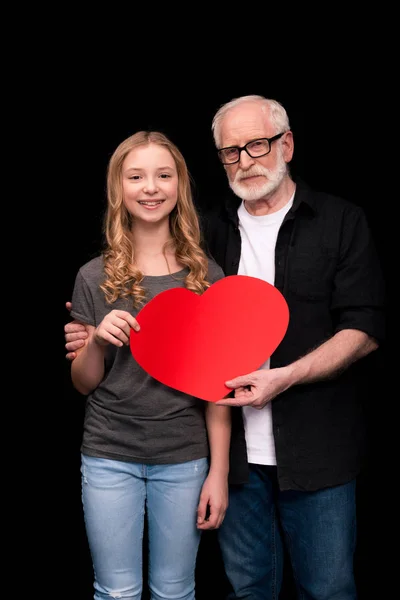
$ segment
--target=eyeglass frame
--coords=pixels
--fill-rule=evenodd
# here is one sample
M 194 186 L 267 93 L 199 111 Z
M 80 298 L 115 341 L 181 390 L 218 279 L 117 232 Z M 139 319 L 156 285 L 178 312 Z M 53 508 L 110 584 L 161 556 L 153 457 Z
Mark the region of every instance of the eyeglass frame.
M 267 155 L 271 152 L 272 148 L 272 143 L 283 136 L 288 131 L 284 131 L 270 138 L 258 138 L 251 140 L 241 147 L 237 146 L 233 146 L 225 147 L 218 149 L 217 153 L 220 160 L 222 164 L 227 165 L 232 165 L 237 163 L 240 161 L 241 153 L 244 149 L 248 155 L 252 158 L 260 158 Z M 256 156 L 252 156 L 247 148 L 248 145 L 260 140 L 264 140 L 268 141 L 269 147 L 268 152 Z M 223 150 L 234 149 L 238 150 L 239 154 L 238 159 L 232 162 L 227 163 L 222 161 L 220 154 Z

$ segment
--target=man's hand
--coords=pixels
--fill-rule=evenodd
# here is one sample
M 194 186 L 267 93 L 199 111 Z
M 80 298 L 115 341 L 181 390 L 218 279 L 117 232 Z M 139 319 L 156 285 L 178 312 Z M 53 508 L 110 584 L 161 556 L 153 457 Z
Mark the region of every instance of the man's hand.
M 67 359 L 72 361 L 77 356 L 76 351 L 84 346 L 86 342 L 84 341 L 88 338 L 88 334 L 85 326 L 77 321 L 72 321 L 65 325 L 64 328 L 65 338 L 66 342 L 65 347 L 67 351 L 66 358 Z M 66 302 L 66 307 L 69 312 L 71 310 L 72 306 L 71 302 Z
M 251 406 L 256 409 L 261 409 L 278 395 L 290 387 L 291 383 L 290 380 L 291 370 L 287 367 L 271 369 L 262 369 L 243 376 L 241 376 L 225 382 L 225 385 L 235 390 L 235 394 L 234 398 L 227 398 L 219 401 L 215 404 L 229 406 Z

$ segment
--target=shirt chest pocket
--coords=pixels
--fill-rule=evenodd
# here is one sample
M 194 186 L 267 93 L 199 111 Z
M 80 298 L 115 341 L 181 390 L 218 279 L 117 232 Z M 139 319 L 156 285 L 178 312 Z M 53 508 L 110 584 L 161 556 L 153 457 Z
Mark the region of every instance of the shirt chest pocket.
M 318 300 L 327 299 L 333 290 L 335 273 L 337 268 L 337 257 L 334 252 L 330 252 L 325 248 L 310 246 L 299 250 L 293 247 L 289 253 L 288 258 L 286 283 L 288 291 L 300 299 L 309 300 Z

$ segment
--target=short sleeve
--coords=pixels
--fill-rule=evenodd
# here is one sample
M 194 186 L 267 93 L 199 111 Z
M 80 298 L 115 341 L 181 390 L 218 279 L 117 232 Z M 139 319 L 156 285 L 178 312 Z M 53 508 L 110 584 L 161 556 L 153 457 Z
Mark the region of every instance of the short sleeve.
M 76 276 L 72 298 L 72 307 L 71 314 L 72 318 L 84 323 L 95 326 L 95 314 L 93 297 L 89 286 L 85 280 L 81 270 L 80 270 Z

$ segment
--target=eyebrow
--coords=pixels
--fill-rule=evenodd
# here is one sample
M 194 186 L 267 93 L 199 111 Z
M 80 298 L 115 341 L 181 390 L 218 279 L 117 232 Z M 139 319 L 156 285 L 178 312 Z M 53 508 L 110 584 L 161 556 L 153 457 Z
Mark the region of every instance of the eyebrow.
M 129 167 L 125 170 L 128 171 L 141 171 L 146 170 L 146 168 L 138 167 Z M 159 167 L 155 170 L 157 171 L 161 171 L 168 170 L 173 171 L 174 169 L 173 167 L 169 166 L 162 166 L 164 167 Z

